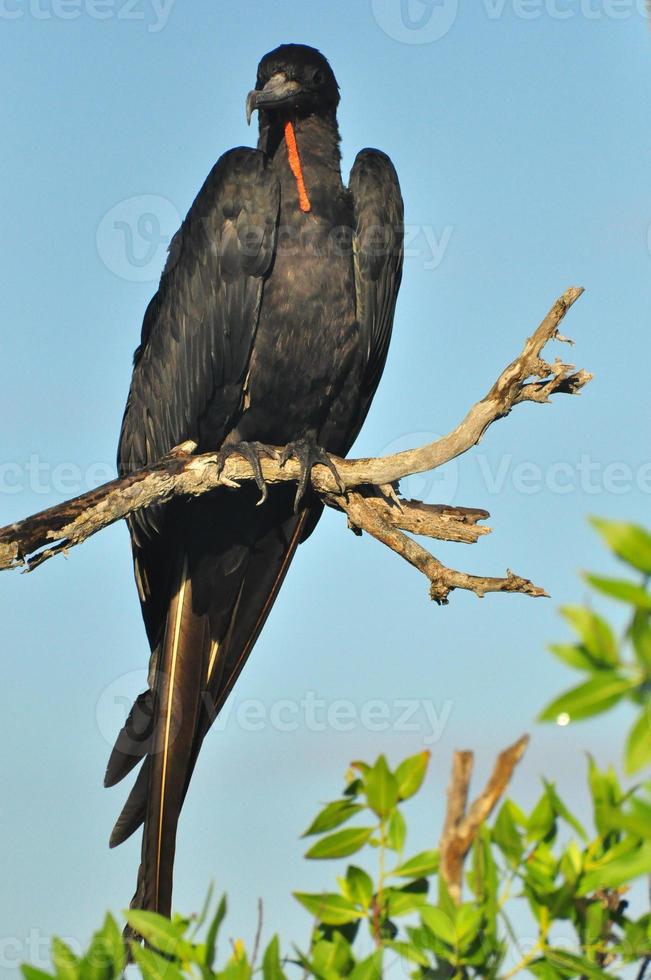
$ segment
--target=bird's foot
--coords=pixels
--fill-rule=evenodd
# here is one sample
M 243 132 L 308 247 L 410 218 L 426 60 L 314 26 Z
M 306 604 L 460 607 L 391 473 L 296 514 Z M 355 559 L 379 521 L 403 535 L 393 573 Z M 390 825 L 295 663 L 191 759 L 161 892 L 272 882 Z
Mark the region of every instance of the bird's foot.
M 237 441 L 222 447 L 217 455 L 217 466 L 218 476 L 221 474 L 228 458 L 234 455 L 240 455 L 249 463 L 253 471 L 255 480 L 261 494 L 256 506 L 263 504 L 268 499 L 268 488 L 263 476 L 260 461 L 263 456 L 272 459 L 278 459 L 277 450 L 256 441 Z
M 313 466 L 317 464 L 321 464 L 329 469 L 335 479 L 339 492 L 344 494 L 345 486 L 331 457 L 311 439 L 302 439 L 287 444 L 281 452 L 279 464 L 282 468 L 292 456 L 300 463 L 301 473 L 294 502 L 294 512 L 298 513 L 302 499 L 307 488 Z

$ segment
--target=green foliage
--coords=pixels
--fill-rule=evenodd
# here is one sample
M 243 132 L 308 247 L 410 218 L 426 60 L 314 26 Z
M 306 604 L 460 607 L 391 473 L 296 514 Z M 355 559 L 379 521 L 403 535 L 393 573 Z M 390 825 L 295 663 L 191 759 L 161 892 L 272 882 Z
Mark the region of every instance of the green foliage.
M 392 769 L 383 754 L 374 763 L 352 762 L 340 796 L 324 805 L 302 836 L 310 839 L 306 859 L 337 862 L 331 885 L 320 893 L 297 892 L 293 895 L 313 920 L 308 941 L 283 954 L 278 936 L 249 951 L 240 939 L 225 938 L 226 900 L 223 896 L 215 907 L 211 893 L 200 916 L 168 919 L 135 909 L 125 913 L 128 924 L 147 944 L 129 941 L 126 949 L 116 922 L 110 915 L 81 958 L 59 940 L 52 941 L 52 975 L 24 965 L 25 980 L 115 980 L 123 974 L 127 950 L 144 980 L 181 980 L 187 978 L 238 980 L 313 977 L 322 980 L 376 980 L 385 974 L 410 976 L 416 980 L 505 980 L 524 975 L 553 980 L 631 975 L 642 979 L 651 960 L 651 912 L 634 910 L 627 894 L 634 881 L 651 874 L 651 782 L 625 791 L 613 769 L 602 771 L 593 759 L 588 760 L 587 783 L 593 811 L 589 827 L 572 814 L 551 781 L 543 779 L 539 798 L 528 813 L 510 798 L 502 801 L 491 821 L 480 828 L 467 857 L 461 899 L 455 902 L 447 886 L 435 842 L 416 854 L 408 846 L 407 809 L 425 781 L 430 753 L 419 753 Z M 625 745 L 626 769 L 636 772 L 651 761 L 651 740 L 648 723 L 651 685 L 651 534 L 632 525 L 595 519 L 594 525 L 612 551 L 634 571 L 637 581 L 586 577 L 596 590 L 632 606 L 625 634 L 619 638 L 606 620 L 591 609 L 572 606 L 561 610 L 577 639 L 574 643 L 554 646 L 551 651 L 568 666 L 584 675 L 580 684 L 554 700 L 543 712 L 542 719 L 569 721 L 599 714 L 626 699 L 638 713 Z
M 355 763 L 339 799 L 325 805 L 307 830 L 317 839 L 305 856 L 312 860 L 355 858 L 336 879 L 336 888 L 318 893 L 295 892 L 295 897 L 314 920 L 308 945 L 283 958 L 278 937 L 273 937 L 259 958 L 240 941 L 220 941 L 227 903 L 223 897 L 210 917 L 211 899 L 198 919 L 167 919 L 153 913 L 129 910 L 126 921 L 149 945 L 130 944 L 131 955 L 145 980 L 177 980 L 194 975 L 203 979 L 245 980 L 261 974 L 264 980 L 281 980 L 297 968 L 320 980 L 375 980 L 396 960 L 413 978 L 490 978 L 505 980 L 520 973 L 547 978 L 619 976 L 623 966 L 651 953 L 651 915 L 631 916 L 623 897 L 627 884 L 651 871 L 651 797 L 643 792 L 624 793 L 613 771 L 603 772 L 590 759 L 588 777 L 596 827 L 591 836 L 564 804 L 552 783 L 544 780 L 540 798 L 528 814 L 509 799 L 503 802 L 491 826 L 484 826 L 474 843 L 466 879 L 468 899 L 455 905 L 439 873 L 439 854 L 435 848 L 415 854 L 406 853 L 407 823 L 402 812 L 406 799 L 416 794 L 425 776 L 428 756 L 421 753 L 392 770 L 383 755 L 372 765 Z M 109 916 L 82 959 L 56 939 L 52 948 L 54 975 L 59 980 L 114 980 L 124 967 L 124 947 L 115 921 Z M 533 945 L 520 952 L 512 919 L 518 905 L 530 916 Z M 44 980 L 48 975 L 26 966 L 22 969 L 26 980 Z M 570 948 L 554 939 L 559 927 L 566 938 L 571 927 L 573 938 Z M 360 820 L 360 824 L 331 832 L 335 813 L 339 824 Z
M 586 580 L 597 592 L 623 603 L 630 608 L 630 618 L 623 635 L 618 639 L 608 622 L 591 609 L 573 606 L 565 607 L 560 611 L 576 635 L 575 643 L 550 646 L 551 652 L 571 668 L 584 674 L 584 680 L 553 700 L 540 715 L 540 720 L 566 724 L 603 713 L 623 701 L 631 703 L 637 709 L 637 716 L 627 736 L 624 755 L 625 770 L 630 774 L 636 773 L 651 763 L 651 720 L 649 692 L 651 688 L 651 591 L 649 587 L 651 572 L 651 535 L 644 529 L 632 524 L 594 518 L 591 522 L 611 550 L 634 574 L 639 581 L 615 579 L 586 574 Z

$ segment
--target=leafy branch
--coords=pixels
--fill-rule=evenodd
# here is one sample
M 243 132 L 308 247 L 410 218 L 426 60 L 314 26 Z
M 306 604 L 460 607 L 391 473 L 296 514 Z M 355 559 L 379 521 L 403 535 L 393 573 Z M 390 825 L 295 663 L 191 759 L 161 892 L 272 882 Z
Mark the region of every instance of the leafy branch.
M 540 720 L 564 725 L 601 714 L 626 700 L 637 709 L 637 717 L 629 732 L 625 747 L 625 768 L 630 775 L 651 764 L 651 706 L 648 698 L 651 687 L 651 593 L 648 587 L 651 576 L 651 534 L 643 528 L 629 523 L 593 518 L 591 522 L 609 548 L 636 575 L 637 581 L 586 573 L 585 579 L 595 592 L 630 607 L 630 617 L 622 636 L 618 637 L 606 619 L 588 606 L 563 606 L 561 613 L 576 635 L 576 642 L 550 645 L 550 651 L 567 666 L 584 674 L 584 680 L 552 701 L 540 715 Z
M 578 820 L 561 798 L 553 782 L 544 778 L 540 798 L 528 813 L 504 793 L 528 742 L 525 736 L 501 754 L 484 789 L 468 807 L 473 758 L 469 751 L 454 753 L 445 822 L 439 844 L 412 854 L 407 848 L 407 810 L 425 785 L 430 753 L 422 752 L 391 768 L 384 755 L 372 763 L 352 762 L 340 795 L 323 805 L 303 835 L 310 840 L 307 860 L 341 862 L 353 858 L 333 886 L 317 893 L 297 891 L 295 897 L 314 920 L 308 943 L 283 956 L 278 935 L 268 939 L 260 967 L 256 966 L 262 927 L 261 912 L 250 953 L 242 939 L 222 940 L 228 906 L 223 895 L 211 916 L 212 896 L 197 919 L 167 918 L 134 909 L 124 913 L 130 925 L 149 942 L 147 948 L 132 944 L 129 950 L 144 980 L 183 980 L 198 975 L 203 980 L 285 980 L 297 971 L 315 980 L 377 980 L 397 964 L 417 980 L 505 980 L 524 975 L 550 980 L 632 977 L 643 980 L 651 962 L 651 911 L 632 911 L 638 900 L 630 885 L 651 873 L 651 782 L 625 790 L 612 768 L 604 771 L 589 758 L 587 779 L 592 808 L 592 830 Z M 562 611 L 578 635 L 578 643 L 553 649 L 569 666 L 595 674 L 630 671 L 636 682 L 614 700 L 612 696 L 590 701 L 593 715 L 626 698 L 648 715 L 651 685 L 646 678 L 651 647 L 651 534 L 634 525 L 596 520 L 592 522 L 614 553 L 641 577 L 642 582 L 587 576 L 603 593 L 629 603 L 632 618 L 620 641 L 608 622 L 590 609 L 572 606 Z M 53 940 L 52 961 L 56 980 L 118 980 L 127 956 L 117 923 L 109 915 L 81 958 L 60 940 Z M 589 705 L 579 687 L 565 696 L 565 704 L 578 714 Z M 26 980 L 51 980 L 51 974 L 28 964 L 22 968 Z M 631 646 L 635 660 L 624 660 L 621 649 Z M 646 757 L 635 753 L 636 766 Z
M 377 980 L 397 962 L 417 980 L 508 980 L 523 973 L 549 979 L 619 977 L 626 964 L 645 963 L 650 952 L 651 915 L 632 916 L 623 897 L 630 881 L 651 870 L 651 821 L 634 818 L 638 807 L 651 808 L 649 797 L 623 792 L 612 772 L 603 772 L 591 761 L 588 775 L 596 830 L 592 837 L 561 800 L 553 784 L 545 781 L 540 799 L 528 815 L 510 799 L 504 800 L 491 827 L 484 819 L 473 828 L 473 841 L 460 863 L 470 862 L 453 896 L 443 873 L 444 851 L 433 848 L 407 856 L 408 825 L 402 809 L 421 791 L 427 772 L 429 752 L 409 757 L 392 770 L 383 755 L 373 764 L 352 762 L 342 794 L 322 807 L 303 836 L 314 839 L 305 858 L 319 861 L 355 859 L 336 880 L 336 889 L 293 894 L 314 920 L 308 945 L 282 957 L 278 935 L 268 941 L 260 967 L 255 967 L 261 934 L 259 926 L 250 953 L 242 939 L 220 940 L 227 913 L 226 897 L 221 897 L 211 918 L 209 899 L 199 919 L 164 918 L 154 913 L 129 909 L 125 914 L 130 926 L 148 941 L 145 949 L 132 940 L 128 949 L 144 980 L 182 980 L 198 974 L 204 980 L 249 980 L 258 973 L 265 980 L 285 980 L 295 967 L 316 980 Z M 52 955 L 56 980 L 118 980 L 125 965 L 126 953 L 116 921 L 109 916 L 82 958 L 58 939 L 53 942 Z M 529 943 L 520 940 L 511 920 L 517 901 L 527 909 L 537 936 Z M 502 755 L 496 765 L 501 792 L 526 743 L 522 739 Z M 51 980 L 51 975 L 31 966 L 23 966 L 24 980 Z M 455 757 L 453 787 L 468 773 Z M 364 855 L 375 857 L 376 874 L 367 869 Z M 493 777 L 490 803 L 496 804 L 497 782 Z M 519 896 L 509 895 L 514 882 L 519 883 Z M 553 939 L 562 925 L 564 941 Z M 575 934 L 568 944 L 568 926 Z

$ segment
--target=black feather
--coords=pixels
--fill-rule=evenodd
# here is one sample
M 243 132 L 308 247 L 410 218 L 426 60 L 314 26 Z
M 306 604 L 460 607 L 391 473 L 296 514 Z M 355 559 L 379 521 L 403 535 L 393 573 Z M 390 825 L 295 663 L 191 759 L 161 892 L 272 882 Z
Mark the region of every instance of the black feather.
M 138 696 L 117 739 L 108 763 L 104 780 L 104 786 L 109 787 L 113 786 L 126 776 L 149 751 L 153 729 L 154 711 L 153 695 L 150 689 Z
M 280 445 L 300 439 L 342 456 L 348 452 L 364 420 L 385 364 L 402 269 L 402 202 L 395 170 L 385 154 L 368 149 L 357 155 L 348 190 L 342 183 L 336 109 L 339 97 L 335 76 L 322 54 L 306 46 L 284 45 L 264 58 L 258 71 L 258 89 L 279 72 L 299 86 L 299 94 L 279 112 L 261 111 L 258 149 L 237 148 L 224 155 L 213 168 L 172 243 L 159 288 L 146 311 L 120 437 L 118 461 L 121 474 L 154 462 L 189 438 L 204 452 L 246 439 Z M 145 758 L 110 840 L 114 847 L 144 822 L 142 857 L 134 905 L 169 914 L 177 820 L 202 741 L 239 675 L 271 609 L 299 541 L 311 534 L 323 508 L 308 495 L 302 514 L 293 514 L 293 487 L 271 487 L 265 507 L 256 508 L 256 489 L 247 485 L 234 495 L 222 490 L 138 512 L 129 519 L 136 577 L 150 648 L 150 690 L 141 695 L 119 735 L 107 768 L 106 783 L 111 786 Z M 292 122 L 312 210 L 303 213 L 284 141 L 286 119 Z
M 144 762 L 120 814 L 113 828 L 109 841 L 109 847 L 114 848 L 129 838 L 143 823 L 146 807 L 148 791 L 150 761 L 148 757 Z

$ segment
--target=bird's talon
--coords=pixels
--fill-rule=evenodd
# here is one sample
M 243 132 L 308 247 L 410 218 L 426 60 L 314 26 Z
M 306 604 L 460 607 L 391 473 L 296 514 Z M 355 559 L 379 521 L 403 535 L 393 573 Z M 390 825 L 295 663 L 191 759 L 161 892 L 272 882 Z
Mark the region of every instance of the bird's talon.
M 268 498 L 268 488 L 263 476 L 260 461 L 260 457 L 264 455 L 270 458 L 274 458 L 276 454 L 274 450 L 258 442 L 250 442 L 240 441 L 221 448 L 217 456 L 217 472 L 220 477 L 229 456 L 236 455 L 242 456 L 251 466 L 256 484 L 261 494 L 256 506 L 262 505 Z M 236 486 L 240 485 L 231 480 L 227 485 Z
M 334 463 L 327 452 L 310 440 L 301 440 L 287 444 L 282 450 L 279 459 L 279 464 L 282 469 L 292 456 L 296 458 L 300 465 L 301 473 L 294 502 L 294 512 L 298 513 L 304 495 L 307 489 L 313 467 L 318 464 L 325 466 L 333 475 L 340 493 L 345 493 L 345 486 Z
M 297 486 L 297 489 L 294 501 L 294 513 L 298 515 L 301 503 L 306 491 L 308 482 L 309 470 L 304 468 L 301 477 Z
M 346 487 L 335 465 L 330 457 L 324 453 L 324 458 L 322 461 L 328 468 L 334 477 L 338 490 L 340 494 L 345 494 L 346 490 Z

